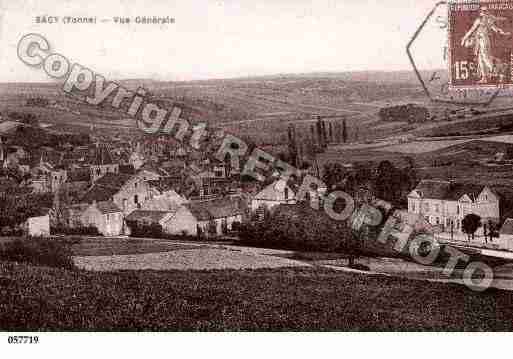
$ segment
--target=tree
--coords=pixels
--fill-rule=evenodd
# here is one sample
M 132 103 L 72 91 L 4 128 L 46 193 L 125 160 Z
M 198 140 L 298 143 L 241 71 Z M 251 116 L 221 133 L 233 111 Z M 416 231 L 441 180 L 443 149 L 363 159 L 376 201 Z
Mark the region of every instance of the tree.
M 401 193 L 402 183 L 402 179 L 403 177 L 401 171 L 394 166 L 390 161 L 384 159 L 378 166 L 377 170 L 377 174 L 374 182 L 374 190 L 376 197 L 389 202 L 396 204 L 400 203 L 402 199 Z
M 462 221 L 462 231 L 467 234 L 469 242 L 471 238 L 474 239 L 475 231 L 476 233 L 477 229 L 481 227 L 481 217 L 475 214 L 472 213 L 465 216 Z

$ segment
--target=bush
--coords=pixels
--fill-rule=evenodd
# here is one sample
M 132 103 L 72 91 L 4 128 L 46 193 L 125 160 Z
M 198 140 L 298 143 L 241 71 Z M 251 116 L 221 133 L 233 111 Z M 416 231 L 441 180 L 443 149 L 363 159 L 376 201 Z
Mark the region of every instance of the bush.
M 148 224 L 140 223 L 136 221 L 130 221 L 126 223 L 130 229 L 131 237 L 137 237 L 162 238 L 164 233 L 161 225 L 156 223 Z
M 72 235 L 81 235 L 100 236 L 101 234 L 98 229 L 98 228 L 93 225 L 88 225 L 90 226 L 75 227 L 57 226 L 52 226 L 50 229 L 50 233 L 53 235 L 57 234 Z
M 189 235 L 184 231 L 180 234 L 171 234 L 165 233 L 161 225 L 156 223 L 150 224 L 145 224 L 134 221 L 128 221 L 127 224 L 131 231 L 130 237 L 141 238 L 154 238 L 158 239 L 181 240 L 197 240 L 198 236 Z
M 0 251 L 0 260 L 29 263 L 35 265 L 54 267 L 73 270 L 75 266 L 73 262 L 71 250 L 69 246 L 58 241 L 39 238 L 18 238 L 4 244 L 4 246 Z
M 281 249 L 305 251 L 319 251 L 326 252 L 343 251 L 347 245 L 350 234 L 349 228 L 345 222 L 332 220 L 323 212 L 312 209 L 306 204 L 291 206 L 280 206 L 264 221 L 239 225 L 239 235 L 242 244 L 263 247 Z

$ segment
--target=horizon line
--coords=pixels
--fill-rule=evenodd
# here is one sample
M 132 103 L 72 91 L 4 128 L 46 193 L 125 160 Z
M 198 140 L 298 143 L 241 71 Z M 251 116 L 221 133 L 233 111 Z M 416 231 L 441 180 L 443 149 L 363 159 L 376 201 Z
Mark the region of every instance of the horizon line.
M 349 74 L 356 73 L 394 73 L 411 72 L 412 75 L 416 75 L 413 69 L 387 70 L 379 69 L 374 69 L 370 70 L 359 70 L 337 71 L 322 71 L 300 72 L 280 72 L 268 74 L 254 75 L 231 76 L 221 77 L 205 77 L 187 80 L 160 79 L 156 79 L 150 76 L 146 77 L 111 78 L 109 81 L 141 81 L 164 82 L 184 83 L 201 81 L 232 80 L 252 79 L 270 77 L 304 76 L 323 75 Z M 34 83 L 45 84 L 53 84 L 62 82 L 62 80 L 53 80 L 50 79 L 42 81 L 0 81 L 0 84 L 8 84 L 23 83 L 30 84 Z M 426 72 L 438 70 L 445 70 L 445 68 L 433 68 L 431 69 L 420 70 L 420 72 Z

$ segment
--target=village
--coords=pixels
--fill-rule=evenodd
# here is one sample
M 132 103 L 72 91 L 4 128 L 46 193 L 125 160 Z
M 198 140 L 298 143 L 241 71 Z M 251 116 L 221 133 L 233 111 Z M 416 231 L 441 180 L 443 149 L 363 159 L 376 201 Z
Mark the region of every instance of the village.
M 4 208 L 0 223 L 0 235 L 8 236 L 48 237 L 58 235 L 102 236 L 106 238 L 129 237 L 234 240 L 245 225 L 263 222 L 276 208 L 285 208 L 292 215 L 303 203 L 297 200 L 298 181 L 284 181 L 278 172 L 272 174 L 268 180 L 260 182 L 241 174 L 240 168 L 233 168 L 229 161 L 218 161 L 207 155 L 192 151 L 175 140 L 164 136 L 140 137 L 134 142 L 131 135 L 108 136 L 104 135 L 77 136 L 49 132 L 30 116 L 16 115 L 23 120 L 6 119 L 0 123 L 0 142 L 1 188 Z M 345 191 L 358 200 L 365 193 L 376 199 L 389 201 L 396 208 L 410 215 L 418 215 L 425 220 L 425 227 L 440 242 L 513 252 L 513 220 L 501 214 L 501 194 L 491 186 L 458 183 L 451 179 L 418 179 L 411 163 L 403 168 L 397 168 L 387 160 L 374 164 L 320 162 L 327 146 L 347 142 L 347 123 L 341 118 L 325 120 L 315 115 L 311 122 L 289 126 L 288 159 L 301 169 L 300 176 L 313 175 L 324 180 L 328 187 L 310 191 L 307 199 L 313 207 L 320 204 L 327 189 Z M 37 139 L 53 137 L 54 146 L 43 143 L 26 143 L 27 138 Z M 224 131 L 218 131 L 217 136 L 222 137 Z

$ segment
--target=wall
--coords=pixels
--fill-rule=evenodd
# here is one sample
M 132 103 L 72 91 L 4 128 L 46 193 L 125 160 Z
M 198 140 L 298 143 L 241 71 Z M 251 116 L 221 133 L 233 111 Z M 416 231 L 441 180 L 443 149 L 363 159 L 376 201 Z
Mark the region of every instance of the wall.
M 112 213 L 104 214 L 99 211 L 95 204 L 93 204 L 86 209 L 82 215 L 82 223 L 86 226 L 90 225 L 94 225 L 102 235 L 107 236 L 116 236 L 122 234 L 123 224 L 123 217 L 122 213 Z
M 184 207 L 180 207 L 172 218 L 165 222 L 161 224 L 165 232 L 169 234 L 175 234 L 180 235 L 184 231 L 189 235 L 197 236 L 197 226 L 198 222 L 188 209 Z
M 44 216 L 36 217 L 32 217 L 27 220 L 28 228 L 28 232 L 29 236 L 49 236 L 50 234 L 50 222 L 49 217 L 50 216 L 46 215 Z
M 153 193 L 149 185 L 143 180 L 139 176 L 135 176 L 130 180 L 121 188 L 119 192 L 115 194 L 113 200 L 116 205 L 122 210 L 125 215 L 127 215 L 139 208 L 139 207 L 135 200 L 136 195 L 138 203 L 142 206 L 142 204 L 153 197 Z

